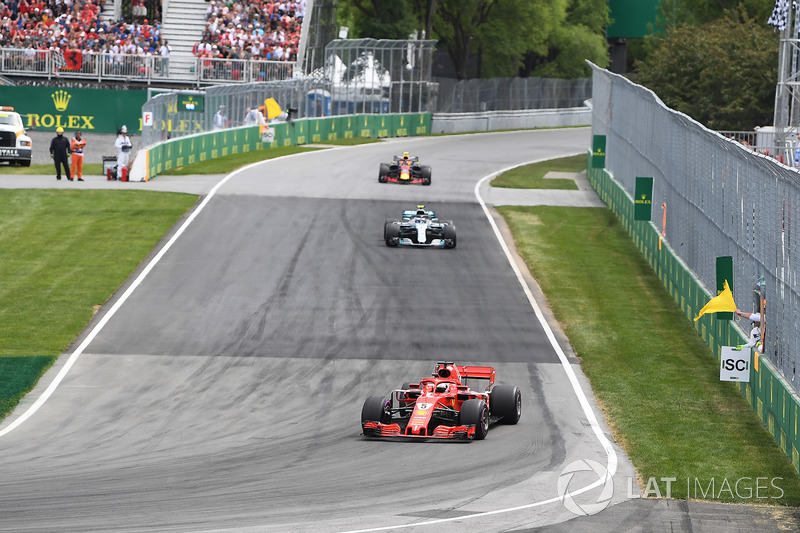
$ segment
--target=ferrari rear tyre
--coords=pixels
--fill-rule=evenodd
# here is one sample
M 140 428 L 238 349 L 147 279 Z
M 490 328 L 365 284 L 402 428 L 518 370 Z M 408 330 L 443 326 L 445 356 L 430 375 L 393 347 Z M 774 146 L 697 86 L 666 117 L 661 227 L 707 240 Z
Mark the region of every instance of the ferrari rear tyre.
M 378 422 L 384 424 L 389 422 L 390 418 L 389 409 L 391 405 L 389 399 L 376 396 L 371 396 L 366 399 L 362 408 L 361 419 L 362 426 L 368 422 Z
M 399 242 L 400 234 L 400 229 L 396 224 L 391 224 L 385 227 L 385 235 L 384 239 L 387 246 L 394 247 L 398 246 Z
M 521 394 L 519 388 L 515 386 L 503 385 L 496 385 L 491 389 L 490 396 L 491 414 L 495 417 L 499 417 L 502 424 L 515 425 L 519 421 L 521 414 Z
M 486 438 L 489 428 L 489 411 L 484 400 L 477 399 L 472 399 L 464 401 L 459 416 L 459 423 L 466 426 L 475 425 L 474 440 L 482 440 Z
M 386 177 L 389 173 L 390 172 L 389 167 L 389 165 L 385 163 L 381 163 L 379 168 L 379 172 L 378 181 L 381 183 L 386 183 Z
M 421 172 L 422 181 L 423 185 L 430 185 L 432 181 L 432 170 L 430 166 L 420 166 Z
M 448 248 L 455 248 L 457 244 L 456 229 L 454 225 L 451 223 L 444 226 L 443 230 L 442 237 L 445 242 L 445 246 Z

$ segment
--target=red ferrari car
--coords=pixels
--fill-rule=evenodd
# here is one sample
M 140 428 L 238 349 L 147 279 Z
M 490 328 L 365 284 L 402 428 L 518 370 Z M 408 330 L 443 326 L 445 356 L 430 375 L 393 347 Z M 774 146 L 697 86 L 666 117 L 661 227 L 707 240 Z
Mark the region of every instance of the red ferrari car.
M 389 398 L 374 396 L 367 397 L 362 409 L 361 422 L 364 435 L 368 437 L 385 437 L 481 440 L 485 438 L 491 425 L 496 423 L 515 424 L 519 421 L 521 413 L 521 395 L 518 386 L 495 385 L 495 371 L 494 367 L 472 366 L 462 366 L 444 362 L 437 362 L 432 377 L 426 377 L 415 383 L 405 383 L 401 389 L 394 390 Z M 486 385 L 482 390 L 474 390 L 467 384 L 475 381 Z

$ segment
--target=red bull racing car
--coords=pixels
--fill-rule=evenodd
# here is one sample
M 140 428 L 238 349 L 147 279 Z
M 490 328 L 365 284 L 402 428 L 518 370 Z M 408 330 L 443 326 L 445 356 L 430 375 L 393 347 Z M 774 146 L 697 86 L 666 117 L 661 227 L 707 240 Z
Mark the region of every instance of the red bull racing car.
M 432 178 L 432 172 L 430 166 L 420 165 L 419 158 L 410 156 L 408 152 L 404 152 L 402 156 L 395 155 L 393 159 L 390 163 L 380 163 L 378 181 L 381 183 L 406 183 L 430 185 Z
M 406 383 L 399 389 L 392 391 L 389 397 L 369 396 L 362 407 L 361 423 L 364 436 L 369 437 L 480 440 L 485 438 L 491 425 L 498 423 L 515 425 L 521 417 L 521 395 L 518 386 L 495 385 L 495 371 L 493 367 L 456 365 L 452 362 L 442 361 L 436 363 L 432 376 L 424 378 L 415 383 Z M 475 381 L 482 383 L 478 390 L 472 389 L 467 383 Z

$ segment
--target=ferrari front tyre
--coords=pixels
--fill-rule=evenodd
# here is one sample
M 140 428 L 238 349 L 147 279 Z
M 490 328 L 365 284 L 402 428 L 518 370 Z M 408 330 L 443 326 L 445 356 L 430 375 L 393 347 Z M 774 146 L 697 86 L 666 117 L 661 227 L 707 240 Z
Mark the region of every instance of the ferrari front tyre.
M 362 408 L 361 419 L 362 426 L 368 422 L 377 422 L 383 424 L 389 423 L 390 417 L 389 411 L 390 407 L 390 400 L 383 397 L 371 396 L 366 399 Z
M 379 168 L 379 172 L 378 181 L 381 183 L 386 183 L 386 178 L 390 172 L 389 165 L 385 163 L 381 163 Z
M 387 246 L 394 247 L 398 246 L 400 237 L 400 229 L 396 224 L 391 224 L 385 227 L 385 242 Z
M 492 416 L 501 418 L 501 423 L 511 425 L 517 424 L 521 415 L 521 394 L 519 388 L 515 386 L 503 385 L 495 385 L 490 392 L 490 403 Z
M 474 440 L 483 440 L 487 436 L 489 428 L 489 411 L 485 401 L 478 399 L 470 399 L 463 402 L 459 417 L 459 424 L 466 426 L 475 425 Z
M 442 238 L 445 242 L 445 246 L 448 248 L 455 248 L 457 244 L 456 230 L 455 226 L 451 223 L 445 225 L 442 231 Z
M 421 173 L 422 181 L 423 185 L 430 185 L 432 181 L 432 170 L 430 166 L 421 166 Z

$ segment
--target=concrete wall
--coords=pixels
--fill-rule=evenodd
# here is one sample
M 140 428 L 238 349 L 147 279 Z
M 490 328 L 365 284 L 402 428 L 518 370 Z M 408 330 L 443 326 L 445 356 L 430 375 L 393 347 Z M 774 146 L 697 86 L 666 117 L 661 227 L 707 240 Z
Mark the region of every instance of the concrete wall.
M 545 128 L 575 126 L 590 126 L 592 122 L 592 112 L 590 106 L 580 108 L 513 111 L 493 111 L 470 113 L 437 113 L 432 116 L 431 133 L 459 133 L 538 128 Z

